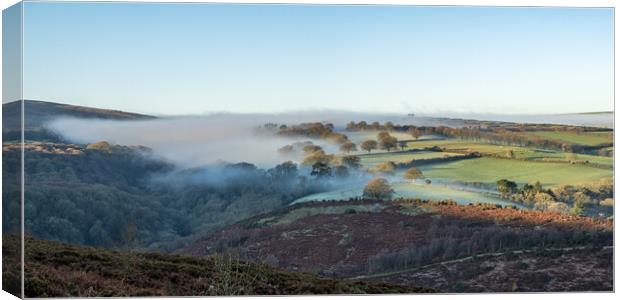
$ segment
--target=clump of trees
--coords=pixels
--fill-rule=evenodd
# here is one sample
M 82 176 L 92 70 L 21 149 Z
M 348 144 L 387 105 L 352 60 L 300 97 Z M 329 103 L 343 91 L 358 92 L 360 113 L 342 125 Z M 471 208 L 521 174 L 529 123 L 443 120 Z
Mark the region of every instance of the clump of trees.
M 79 155 L 67 155 L 30 151 L 24 156 L 26 172 L 25 230 L 27 234 L 50 240 L 119 249 L 145 249 L 167 251 L 174 250 L 181 239 L 213 230 L 249 217 L 283 207 L 303 196 L 322 191 L 323 185 L 298 174 L 298 166 L 291 161 L 284 162 L 270 169 L 264 170 L 247 163 L 229 164 L 204 168 L 176 171 L 173 165 L 151 158 L 137 147 L 111 146 L 111 153 L 107 148 L 91 147 Z M 20 178 L 3 177 L 3 199 L 20 199 Z M 3 170 L 17 174 L 21 159 L 17 150 L 3 153 Z M 3 228 L 19 223 L 19 216 L 3 214 Z M 6 212 L 13 208 L 3 206 Z M 340 175 L 343 170 L 335 170 Z
M 340 150 L 343 152 L 348 153 L 352 152 L 357 151 L 357 145 L 354 143 L 349 141 L 344 143 L 340 146 Z
M 605 178 L 596 182 L 579 186 L 564 185 L 548 189 L 544 189 L 541 183 L 537 181 L 533 184 L 524 184 L 521 188 L 513 181 L 502 179 L 497 182 L 497 189 L 503 198 L 522 203 L 526 206 L 539 210 L 556 212 L 565 214 L 582 215 L 586 214 L 588 207 L 593 208 L 599 208 L 607 206 L 602 202 L 613 198 L 613 180 L 610 178 Z
M 318 163 L 327 164 L 333 163 L 336 157 L 332 154 L 327 154 L 320 146 L 314 145 L 310 145 L 303 148 L 306 155 L 303 160 L 302 164 L 311 166 Z
M 514 181 L 510 181 L 506 179 L 502 179 L 498 181 L 497 182 L 497 188 L 500 193 L 502 198 L 507 198 L 511 195 L 515 193 L 517 190 L 517 185 Z
M 378 133 L 378 145 L 380 149 L 383 149 L 388 151 L 388 152 L 397 147 L 398 143 L 398 141 L 396 137 L 390 135 L 387 131 L 383 131 Z
M 410 167 L 412 168 L 407 169 L 404 174 L 403 177 L 408 180 L 410 180 L 423 179 L 424 177 L 422 171 L 415 167 Z
M 558 201 L 566 203 L 581 202 L 586 205 L 600 205 L 602 201 L 609 198 L 613 198 L 613 191 L 614 187 L 613 180 L 610 176 L 609 178 L 604 178 L 592 183 L 577 186 L 571 185 L 563 185 L 552 188 L 551 190 L 556 197 Z
M 565 228 L 550 226 L 542 226 L 535 230 L 509 226 L 492 226 L 473 219 L 461 219 L 439 218 L 433 220 L 421 241 L 412 244 L 405 248 L 395 251 L 383 250 L 367 259 L 366 272 L 371 273 L 394 271 L 418 267 L 442 261 L 482 254 L 502 252 L 540 247 L 542 252 L 544 248 L 559 248 L 585 245 L 592 247 L 611 246 L 613 239 L 613 231 L 590 231 L 581 229 Z
M 341 162 L 343 165 L 353 169 L 359 169 L 361 166 L 361 160 L 358 156 L 352 155 L 348 155 L 350 156 L 344 156 L 341 158 Z
M 418 127 L 411 126 L 411 127 L 407 129 L 407 131 L 413 138 L 417 140 L 422 134 L 422 131 L 417 128 Z
M 277 134 L 284 136 L 300 136 L 319 139 L 325 139 L 333 141 L 339 144 L 344 144 L 350 142 L 347 136 L 341 133 L 335 132 L 333 124 L 329 123 L 313 122 L 315 123 L 304 123 L 297 125 L 289 126 L 283 125 L 278 127 Z M 278 126 L 272 127 L 273 128 Z
M 365 187 L 363 191 L 363 196 L 364 198 L 380 200 L 390 200 L 394 193 L 394 191 L 391 186 L 386 179 L 378 177 L 380 178 L 375 178 L 369 181 Z
M 301 163 L 304 165 L 311 166 L 312 169 L 310 175 L 319 178 L 329 177 L 334 175 L 338 177 L 345 177 L 349 176 L 349 168 L 356 169 L 360 168 L 361 166 L 359 157 L 353 155 L 345 156 L 339 159 L 339 158 L 332 154 L 327 154 L 320 146 L 314 145 L 308 145 L 303 149 L 306 155 Z
M 400 140 L 402 141 L 398 141 L 398 147 L 400 147 L 401 151 L 403 151 L 407 148 L 408 144 L 408 142 L 406 141 Z
M 374 173 L 381 173 L 390 175 L 394 174 L 395 168 L 396 168 L 396 164 L 394 162 L 390 161 L 386 161 L 378 164 L 374 167 L 369 170 L 370 171 Z
M 301 142 L 296 142 L 289 145 L 286 145 L 282 147 L 277 150 L 279 154 L 283 156 L 288 157 L 295 155 L 301 152 L 305 152 L 304 148 L 305 149 L 310 149 L 306 147 L 309 147 L 314 146 L 313 142 L 309 141 L 299 141 Z
M 373 150 L 376 150 L 378 145 L 376 141 L 374 140 L 366 140 L 361 144 L 360 148 L 369 153 Z
M 384 131 L 407 132 L 416 140 L 423 135 L 435 135 L 486 142 L 496 144 L 525 147 L 532 147 L 578 153 L 595 152 L 599 155 L 607 156 L 611 156 L 613 151 L 609 147 L 614 145 L 612 143 L 599 145 L 595 147 L 589 146 L 584 146 L 564 141 L 550 139 L 533 135 L 523 134 L 523 132 L 532 131 L 566 131 L 580 133 L 585 131 L 604 130 L 606 129 L 564 125 L 536 124 L 521 124 L 502 122 L 481 121 L 467 120 L 460 120 L 465 126 L 454 127 L 442 126 L 428 126 L 396 125 L 391 123 L 382 125 L 377 122 L 370 124 L 364 121 L 358 123 L 354 122 L 349 122 L 345 129 L 349 131 Z

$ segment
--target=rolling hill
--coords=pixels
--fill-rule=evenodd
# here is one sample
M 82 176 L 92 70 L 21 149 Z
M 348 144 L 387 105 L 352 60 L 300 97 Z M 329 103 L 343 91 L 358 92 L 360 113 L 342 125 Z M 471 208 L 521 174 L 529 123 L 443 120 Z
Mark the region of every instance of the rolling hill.
M 613 243 L 612 221 L 509 208 L 501 208 L 495 205 L 458 205 L 452 201 L 434 202 L 415 200 L 373 201 L 369 200 L 351 200 L 296 204 L 276 212 L 254 217 L 227 227 L 182 249 L 179 253 L 201 256 L 216 253 L 233 253 L 251 261 L 266 261 L 291 271 L 301 271 L 346 278 L 366 278 L 384 282 L 409 284 L 432 287 L 443 292 L 495 292 L 526 291 L 611 290 L 613 279 L 611 267 L 612 253 L 609 249 Z M 544 281 L 529 280 L 537 276 L 544 277 Z M 494 276 L 503 275 L 504 280 L 493 280 Z
M 116 110 L 102 109 L 50 102 L 31 100 L 24 100 L 25 123 L 24 126 L 26 139 L 50 141 L 60 141 L 59 137 L 44 128 L 45 123 L 59 117 L 88 118 L 119 120 L 144 120 L 156 118 L 154 116 L 125 112 Z M 21 101 L 15 101 L 9 103 L 3 104 L 2 108 L 3 124 L 3 137 L 5 141 L 15 140 L 19 139 L 21 123 Z
M 151 119 L 155 118 L 154 116 L 125 112 L 117 110 L 102 109 L 50 102 L 31 100 L 24 100 L 24 109 L 26 116 L 26 121 L 25 125 L 27 130 L 31 129 L 40 128 L 46 122 L 58 117 L 91 118 L 122 120 L 138 120 Z M 18 117 L 21 109 L 19 101 L 3 104 L 3 126 L 7 129 L 18 129 L 20 125 Z
M 106 250 L 99 248 L 77 246 L 25 237 L 25 297 L 116 297 L 139 296 L 185 296 L 246 295 L 337 294 L 375 294 L 432 292 L 433 290 L 405 285 L 401 285 L 323 278 L 306 273 L 292 273 L 262 264 L 250 263 L 223 256 L 214 256 L 206 258 L 198 258 L 164 254 Z M 19 242 L 17 236 L 5 235 L 3 239 L 4 269 L 3 279 L 9 282 L 18 280 L 17 255 Z

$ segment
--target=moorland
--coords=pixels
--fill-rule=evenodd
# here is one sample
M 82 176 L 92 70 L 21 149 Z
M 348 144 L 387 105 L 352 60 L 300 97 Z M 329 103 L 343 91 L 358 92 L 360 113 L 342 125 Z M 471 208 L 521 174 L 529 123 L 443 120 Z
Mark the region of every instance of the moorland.
M 57 118 L 145 124 L 161 119 L 147 115 L 37 101 L 24 101 L 24 141 L 20 141 L 20 102 L 3 104 L 3 227 L 6 258 L 16 254 L 20 240 L 10 237 L 19 227 L 20 169 L 23 152 L 24 165 L 26 252 L 26 285 L 29 296 L 109 295 L 190 295 L 243 293 L 250 294 L 439 292 L 585 291 L 613 291 L 613 128 L 575 124 L 569 125 L 419 117 L 399 121 L 351 120 L 340 123 L 324 121 L 253 124 L 250 132 L 267 143 L 279 143 L 269 155 L 279 162 L 268 164 L 247 160 L 223 161 L 186 167 L 166 158 L 159 148 L 138 144 L 118 144 L 112 139 L 78 141 L 48 125 Z M 17 267 L 4 263 L 5 287 Z M 237 289 L 247 277 L 258 278 L 254 286 Z M 235 271 L 213 268 L 223 258 Z M 176 286 L 176 279 L 189 279 L 189 286 Z M 110 291 L 109 282 L 126 282 Z M 214 292 L 206 286 L 227 287 Z M 88 274 L 76 283 L 78 274 Z

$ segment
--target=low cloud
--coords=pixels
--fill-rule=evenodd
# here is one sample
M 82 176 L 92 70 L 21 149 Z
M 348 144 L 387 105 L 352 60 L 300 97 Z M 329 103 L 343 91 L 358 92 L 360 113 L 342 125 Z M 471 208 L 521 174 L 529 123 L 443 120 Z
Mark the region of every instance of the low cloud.
M 95 119 L 58 118 L 47 124 L 47 128 L 75 143 L 90 143 L 102 141 L 123 145 L 142 145 L 153 149 L 156 155 L 183 168 L 199 166 L 223 161 L 232 163 L 247 162 L 263 167 L 269 167 L 291 158 L 281 156 L 277 150 L 281 147 L 294 142 L 311 140 L 303 137 L 291 138 L 257 132 L 256 128 L 267 123 L 288 124 L 298 124 L 304 122 L 330 122 L 342 127 L 346 122 L 353 120 L 382 121 L 390 119 L 390 116 L 385 116 L 337 112 L 324 112 L 316 111 L 273 115 L 265 114 L 222 114 L 202 116 L 172 117 L 141 121 L 122 121 Z M 337 145 L 321 140 L 312 140 L 316 144 L 322 146 L 327 152 L 337 152 Z

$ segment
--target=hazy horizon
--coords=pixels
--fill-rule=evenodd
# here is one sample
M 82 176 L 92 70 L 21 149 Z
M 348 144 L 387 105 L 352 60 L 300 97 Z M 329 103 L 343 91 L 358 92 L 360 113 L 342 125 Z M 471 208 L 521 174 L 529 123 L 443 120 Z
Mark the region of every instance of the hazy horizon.
M 562 114 L 613 110 L 613 10 L 602 8 L 520 7 L 439 7 L 395 5 L 259 5 L 247 4 L 91 3 L 24 2 L 24 98 L 161 115 L 181 115 L 219 112 L 240 113 L 274 113 L 295 111 L 340 110 L 358 112 L 436 114 Z

